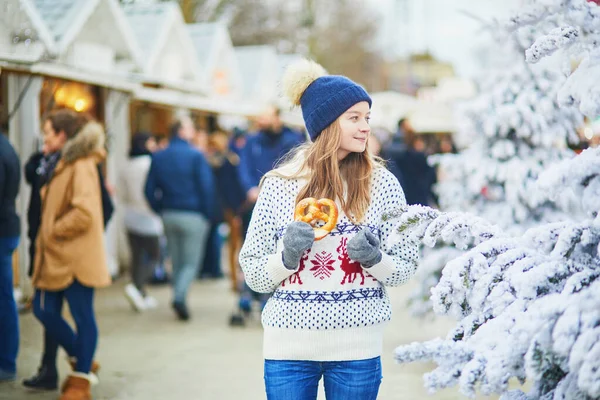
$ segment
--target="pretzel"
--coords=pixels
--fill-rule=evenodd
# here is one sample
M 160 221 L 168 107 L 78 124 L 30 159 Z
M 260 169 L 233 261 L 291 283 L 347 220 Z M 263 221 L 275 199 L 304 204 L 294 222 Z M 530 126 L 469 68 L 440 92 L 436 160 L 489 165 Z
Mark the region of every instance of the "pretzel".
M 338 218 L 338 210 L 334 201 L 329 199 L 324 198 L 318 200 L 314 198 L 305 198 L 298 203 L 295 210 L 294 220 L 308 223 L 314 228 L 315 240 L 320 240 L 329 234 L 336 226 Z M 318 221 L 322 221 L 326 224 L 320 228 L 316 226 Z M 328 208 L 327 213 L 323 208 Z

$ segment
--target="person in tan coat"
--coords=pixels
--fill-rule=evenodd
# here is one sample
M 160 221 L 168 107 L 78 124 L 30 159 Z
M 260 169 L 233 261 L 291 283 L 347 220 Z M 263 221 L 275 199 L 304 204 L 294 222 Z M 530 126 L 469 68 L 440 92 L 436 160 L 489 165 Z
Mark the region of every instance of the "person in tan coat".
M 36 291 L 33 306 L 34 313 L 48 332 L 65 350 L 73 362 L 74 372 L 63 384 L 60 400 L 91 400 L 89 372 L 97 367 L 93 360 L 98 338 L 98 333 L 93 306 L 94 289 L 108 286 L 112 281 L 107 267 L 103 231 L 103 214 L 97 164 L 105 158 L 104 142 L 105 134 L 100 124 L 94 121 L 88 121 L 79 130 L 53 132 L 54 136 L 50 135 L 51 140 L 65 140 L 60 159 L 48 183 L 41 189 L 42 205 L 41 224 L 36 243 L 36 252 L 32 281 Z M 77 329 L 75 333 L 61 315 L 63 298 L 67 301 Z

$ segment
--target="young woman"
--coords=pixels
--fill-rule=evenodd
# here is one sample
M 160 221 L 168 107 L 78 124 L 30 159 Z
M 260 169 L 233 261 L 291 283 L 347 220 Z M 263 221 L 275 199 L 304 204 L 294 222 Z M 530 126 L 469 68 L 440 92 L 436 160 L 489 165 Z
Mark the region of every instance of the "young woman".
M 382 376 L 380 358 L 384 325 L 391 319 L 390 303 L 384 286 L 402 285 L 415 273 L 419 249 L 412 240 L 393 245 L 387 241 L 396 221 L 382 216 L 405 205 L 403 192 L 397 180 L 366 150 L 370 133 L 369 122 L 371 99 L 362 87 L 342 76 L 327 76 L 318 64 L 304 60 L 288 68 L 283 80 L 284 90 L 293 103 L 301 106 L 305 124 L 312 141 L 302 147 L 283 165 L 265 176 L 240 259 L 249 286 L 257 292 L 273 292 L 263 312 L 266 397 L 271 400 L 293 400 L 316 399 L 319 380 L 323 377 L 327 400 L 363 400 L 376 399 Z M 311 224 L 294 220 L 296 206 L 302 199 L 310 198 L 335 200 L 339 214 L 335 228 L 326 236 L 317 242 Z
M 46 185 L 42 189 L 42 203 L 41 222 L 36 243 L 35 261 L 32 281 L 36 290 L 33 306 L 34 313 L 46 330 L 65 350 L 71 359 L 74 370 L 62 386 L 61 400 L 91 400 L 90 385 L 90 372 L 98 370 L 98 366 L 93 360 L 98 338 L 98 332 L 93 306 L 94 289 L 110 285 L 111 281 L 106 262 L 103 229 L 103 211 L 97 164 L 105 158 L 104 141 L 105 136 L 102 128 L 95 120 L 80 124 L 75 122 L 82 117 L 75 114 L 69 120 L 74 121 L 57 132 L 52 121 L 62 118 L 62 114 L 74 113 L 68 110 L 60 110 L 46 118 L 44 125 L 44 138 L 46 147 L 62 143 L 61 157 Z M 61 315 L 63 298 L 67 301 L 77 328 L 75 333 Z

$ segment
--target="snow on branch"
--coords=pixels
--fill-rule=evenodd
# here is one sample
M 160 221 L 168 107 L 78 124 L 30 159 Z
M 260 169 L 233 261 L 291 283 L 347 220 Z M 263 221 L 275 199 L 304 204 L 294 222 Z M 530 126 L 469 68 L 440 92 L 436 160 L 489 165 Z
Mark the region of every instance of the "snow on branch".
M 578 156 L 568 160 L 565 160 L 551 167 L 540 176 L 537 185 L 538 192 L 542 193 L 550 200 L 555 200 L 570 193 L 574 193 L 575 197 L 580 199 L 581 207 L 588 215 L 596 218 L 596 224 L 600 223 L 598 219 L 598 211 L 600 211 L 600 148 L 591 148 L 585 150 Z
M 429 207 L 415 205 L 384 215 L 383 219 L 398 218 L 395 233 L 389 240 L 397 241 L 401 235 L 408 233 L 411 238 L 421 241 L 426 245 L 432 247 L 440 240 L 448 243 L 452 243 L 460 249 L 466 249 L 470 246 L 476 245 L 493 237 L 502 235 L 502 231 L 496 226 L 479 217 L 466 213 L 452 212 L 444 213 Z
M 538 22 L 542 19 L 546 17 L 548 13 L 548 8 L 541 4 L 532 4 L 527 7 L 523 8 L 519 13 L 514 15 L 510 17 L 506 24 L 506 27 L 511 30 L 515 29 L 522 26 L 534 24 Z
M 548 34 L 538 38 L 532 46 L 525 53 L 527 62 L 536 63 L 545 57 L 551 55 L 556 51 L 562 48 L 565 48 L 574 43 L 579 37 L 579 30 L 575 27 L 567 26 L 553 29 Z
M 550 56 L 560 49 L 565 50 L 560 53 L 566 66 L 568 78 L 558 97 L 559 103 L 566 106 L 577 105 L 582 113 L 590 117 L 600 116 L 600 85 L 598 81 L 600 74 L 600 8 L 595 2 L 584 0 L 530 0 L 531 4 L 509 19 L 505 25 L 509 31 L 518 33 L 525 31 L 539 32 L 538 39 L 534 41 L 526 51 L 527 62 L 535 63 L 545 57 Z M 573 62 L 579 62 L 574 68 L 570 67 Z

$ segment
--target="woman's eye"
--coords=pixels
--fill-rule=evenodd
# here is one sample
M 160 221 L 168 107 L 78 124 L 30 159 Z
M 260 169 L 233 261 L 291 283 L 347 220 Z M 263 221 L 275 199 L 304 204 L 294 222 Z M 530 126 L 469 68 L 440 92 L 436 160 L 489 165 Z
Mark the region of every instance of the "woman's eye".
M 356 122 L 357 120 L 358 122 L 358 116 L 353 116 L 352 115 L 351 120 Z
M 370 123 L 371 118 L 369 117 L 365 118 L 365 119 L 367 123 Z

